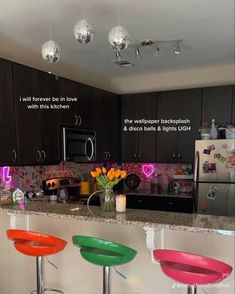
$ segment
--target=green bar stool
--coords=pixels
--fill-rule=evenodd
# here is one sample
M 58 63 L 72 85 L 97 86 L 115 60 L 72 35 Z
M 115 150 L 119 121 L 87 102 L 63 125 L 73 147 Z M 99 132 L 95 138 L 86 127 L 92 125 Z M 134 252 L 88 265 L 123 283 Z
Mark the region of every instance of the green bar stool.
M 103 266 L 103 294 L 110 294 L 110 275 L 112 266 L 117 266 L 128 263 L 133 260 L 137 253 L 137 251 L 133 249 L 123 245 L 109 241 L 93 237 L 85 236 L 73 236 L 73 244 L 80 248 L 80 253 L 82 257 L 86 260 L 91 263 L 99 266 Z

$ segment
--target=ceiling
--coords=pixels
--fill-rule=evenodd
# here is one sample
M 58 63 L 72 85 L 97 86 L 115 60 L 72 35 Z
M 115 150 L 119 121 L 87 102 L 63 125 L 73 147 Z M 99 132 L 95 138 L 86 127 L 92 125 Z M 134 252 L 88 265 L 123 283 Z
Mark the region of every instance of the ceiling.
M 0 21 L 0 56 L 63 76 L 103 88 L 110 89 L 116 79 L 155 74 L 161 74 L 166 72 L 196 68 L 234 64 L 234 0 L 142 0 L 121 0 L 117 1 L 103 0 L 42 0 L 38 1 L 26 0 L 1 0 Z M 112 63 L 114 56 L 107 39 L 108 31 L 118 23 L 118 14 L 120 10 L 121 24 L 129 31 L 132 44 L 140 42 L 144 39 L 160 40 L 183 39 L 183 51 L 181 55 L 177 56 L 173 54 L 174 45 L 163 46 L 159 57 L 152 57 L 152 52 L 146 49 L 143 53 L 144 57 L 138 60 L 134 58 L 134 54 L 129 48 L 124 54 L 127 59 L 136 65 L 131 68 L 122 68 Z M 73 37 L 73 25 L 82 18 L 83 7 L 85 7 L 86 17 L 95 27 L 95 37 L 92 43 L 85 45 L 78 43 Z M 43 62 L 40 51 L 43 43 L 49 39 L 49 29 L 51 25 L 53 32 L 53 39 L 62 47 L 62 59 L 60 63 L 49 65 Z

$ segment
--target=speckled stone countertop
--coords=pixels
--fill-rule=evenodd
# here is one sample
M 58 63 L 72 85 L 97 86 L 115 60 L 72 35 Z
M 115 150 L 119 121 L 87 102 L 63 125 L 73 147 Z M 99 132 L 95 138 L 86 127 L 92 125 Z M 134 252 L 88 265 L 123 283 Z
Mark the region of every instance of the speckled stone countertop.
M 27 202 L 24 209 L 14 206 L 0 206 L 0 212 L 11 213 L 16 214 L 44 216 L 58 218 L 70 219 L 115 224 L 130 225 L 142 227 L 153 227 L 157 229 L 164 229 L 193 232 L 213 233 L 231 236 L 235 236 L 235 217 L 229 217 L 205 215 L 180 213 L 157 211 L 127 209 L 126 213 L 104 212 L 101 211 L 100 207 L 88 207 L 84 205 L 52 203 L 35 201 L 36 202 Z

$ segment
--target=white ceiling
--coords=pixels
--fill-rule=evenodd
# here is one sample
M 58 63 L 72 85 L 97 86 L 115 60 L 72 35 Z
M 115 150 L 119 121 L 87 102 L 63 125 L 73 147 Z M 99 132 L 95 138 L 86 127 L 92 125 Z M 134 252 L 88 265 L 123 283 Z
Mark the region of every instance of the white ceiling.
M 169 71 L 181 70 L 204 67 L 234 64 L 234 0 L 143 0 L 121 0 L 117 1 L 107 0 L 44 0 L 37 1 L 27 0 L 1 0 L 0 19 L 0 55 L 4 57 L 67 77 L 106 88 L 116 79 L 151 74 L 159 74 Z M 130 68 L 122 68 L 113 64 L 114 55 L 107 40 L 108 30 L 117 25 L 119 9 L 121 14 L 121 24 L 129 31 L 132 43 L 137 43 L 148 38 L 156 40 L 183 39 L 183 53 L 179 56 L 174 55 L 172 51 L 174 47 L 168 46 L 163 47 L 159 58 L 153 58 L 151 53 L 147 49 L 142 59 L 136 61 L 133 53 L 129 50 L 124 54 L 129 61 L 133 62 L 137 66 Z M 85 5 L 86 17 L 95 27 L 95 37 L 93 42 L 87 45 L 82 45 L 75 40 L 73 34 L 73 26 L 82 16 L 82 9 Z M 53 27 L 53 39 L 60 44 L 62 51 L 62 62 L 52 65 L 45 64 L 42 60 L 40 52 L 41 46 L 49 37 L 49 26 Z

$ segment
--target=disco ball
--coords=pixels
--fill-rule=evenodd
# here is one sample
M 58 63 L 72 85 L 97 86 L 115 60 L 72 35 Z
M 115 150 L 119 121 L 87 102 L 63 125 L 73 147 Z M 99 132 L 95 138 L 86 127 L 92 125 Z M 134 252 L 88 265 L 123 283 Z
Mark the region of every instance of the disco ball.
M 110 45 L 111 43 L 112 48 L 117 50 L 119 51 L 127 48 L 130 42 L 130 39 L 129 34 L 125 28 L 121 26 L 116 26 L 109 31 L 108 38 Z
M 86 20 L 79 20 L 74 27 L 74 35 L 77 41 L 78 41 L 83 44 L 86 44 L 92 41 L 94 36 L 94 29 L 92 25 Z
M 61 51 L 60 47 L 57 43 L 52 40 L 48 40 L 50 41 L 45 42 L 42 46 L 41 50 L 42 56 L 45 62 L 50 63 L 55 63 L 59 61 L 61 57 Z

